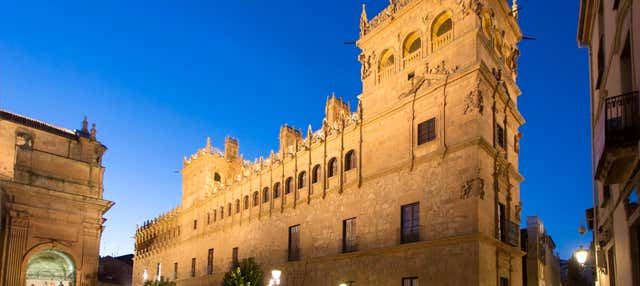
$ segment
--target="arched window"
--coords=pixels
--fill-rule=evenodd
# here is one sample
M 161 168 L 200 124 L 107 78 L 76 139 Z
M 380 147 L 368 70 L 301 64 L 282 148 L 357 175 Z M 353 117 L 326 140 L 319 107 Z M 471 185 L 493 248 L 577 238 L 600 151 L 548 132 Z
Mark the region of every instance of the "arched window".
M 219 182 L 221 182 L 221 177 L 219 173 L 217 172 L 215 172 L 214 175 L 214 181 Z
M 220 219 L 222 220 L 224 217 L 224 208 L 222 205 L 220 208 Z
M 440 14 L 434 21 L 431 28 L 432 50 L 436 50 L 449 43 L 452 39 L 452 28 L 453 24 L 451 18 L 451 11 L 447 11 Z
M 214 209 L 213 212 L 213 221 L 216 222 L 217 220 L 217 210 Z
M 244 204 L 243 202 L 244 208 L 245 210 L 249 208 L 249 199 L 248 195 L 245 195 L 244 198 Z
M 319 179 L 320 173 L 320 165 L 318 164 L 314 166 L 312 170 L 312 183 L 317 183 Z
M 263 203 L 265 203 L 269 201 L 269 188 L 267 187 L 266 186 L 263 190 Z
M 237 198 L 235 203 L 236 207 L 236 213 L 239 213 L 240 211 L 240 200 L 238 199 Z
M 253 194 L 253 206 L 257 206 L 259 203 L 259 192 L 255 191 Z
M 275 185 L 274 183 L 273 192 L 273 198 L 275 199 L 280 197 L 281 189 L 281 185 L 278 181 Z
M 353 150 L 351 150 L 346 153 L 344 161 L 344 170 L 347 171 L 348 171 L 357 167 L 356 156 L 355 151 Z
M 384 51 L 383 51 L 381 55 L 378 67 L 378 80 L 380 81 L 384 80 L 388 78 L 392 75 L 394 71 L 395 59 L 392 51 L 388 49 Z
M 299 189 L 303 188 L 306 184 L 307 176 L 305 171 L 303 171 L 299 173 L 298 178 L 298 189 Z
M 328 177 L 333 177 L 337 172 L 337 161 L 335 157 L 333 158 L 332 158 L 328 161 L 327 174 Z
M 420 37 L 417 32 L 411 32 L 405 39 L 403 43 L 403 49 L 402 53 L 403 57 L 403 64 L 405 67 L 413 63 L 419 59 L 421 55 L 422 42 Z
M 293 179 L 294 178 L 290 177 L 286 179 L 285 184 L 285 194 L 290 194 L 293 189 Z
M 230 216 L 231 216 L 232 212 L 232 204 L 230 203 L 228 203 L 227 211 L 227 215 Z

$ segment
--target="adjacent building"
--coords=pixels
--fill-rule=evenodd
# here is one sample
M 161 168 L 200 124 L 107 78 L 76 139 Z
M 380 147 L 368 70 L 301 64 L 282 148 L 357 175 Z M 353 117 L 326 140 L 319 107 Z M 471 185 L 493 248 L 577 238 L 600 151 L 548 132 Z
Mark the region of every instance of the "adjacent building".
M 396 0 L 370 20 L 364 8 L 360 19 L 361 78 L 363 91 L 354 107 L 334 96 L 327 98 L 324 117 L 319 128 L 308 127 L 305 131 L 286 125 L 280 128 L 280 149 L 253 161 L 246 161 L 239 154 L 239 141 L 227 137 L 222 151 L 211 146 L 211 141 L 183 162 L 182 199 L 178 207 L 140 226 L 136 231 L 133 285 L 164 276 L 182 285 L 216 285 L 229 268 L 243 258 L 254 257 L 266 272 L 275 268 L 282 270 L 282 285 L 428 285 L 522 285 L 522 252 L 520 248 L 520 184 L 523 179 L 518 170 L 519 128 L 524 122 L 517 105 L 520 91 L 516 82 L 519 51 L 516 45 L 522 37 L 517 18 L 517 9 L 505 0 Z
M 590 88 L 593 171 L 594 178 L 593 195 L 594 204 L 593 209 L 588 211 L 588 220 L 594 236 L 598 286 L 616 285 L 640 285 L 640 211 L 638 207 L 638 189 L 640 177 L 639 145 L 640 133 L 640 104 L 638 92 L 640 81 L 640 23 L 640 6 L 636 0 L 581 0 L 577 37 L 579 45 L 589 49 L 590 77 Z
M 99 263 L 98 280 L 98 286 L 131 286 L 133 263 L 133 257 L 132 253 L 127 255 L 117 256 L 118 257 L 108 256 L 100 257 Z
M 0 109 L 0 285 L 12 286 L 23 285 L 31 286 L 54 285 L 96 285 L 100 240 L 104 222 L 103 215 L 114 203 L 103 199 L 103 175 L 102 156 L 107 148 L 96 139 L 95 124 L 90 130 L 85 117 L 82 130 L 73 131 Z
M 522 259 L 523 264 L 522 269 L 523 286 L 561 286 L 561 276 L 560 259 L 554 251 L 556 246 L 550 235 L 548 235 L 543 224 L 537 216 L 528 216 L 526 220 L 526 228 L 521 229 L 521 250 L 527 254 Z

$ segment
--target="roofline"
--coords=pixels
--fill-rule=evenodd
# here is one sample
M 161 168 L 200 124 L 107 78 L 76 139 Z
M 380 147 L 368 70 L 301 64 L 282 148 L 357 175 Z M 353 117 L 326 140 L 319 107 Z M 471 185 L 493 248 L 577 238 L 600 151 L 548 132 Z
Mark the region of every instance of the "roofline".
M 6 110 L 0 109 L 0 119 L 10 121 L 15 123 L 47 132 L 60 136 L 75 140 L 79 140 L 80 136 L 77 131 L 75 132 L 71 130 L 53 125 L 45 122 L 14 113 Z
M 580 0 L 580 5 L 578 22 L 577 27 L 577 40 L 578 44 L 582 47 L 590 45 L 591 41 L 591 36 L 593 28 L 593 24 L 594 20 L 592 16 L 595 6 L 595 0 Z

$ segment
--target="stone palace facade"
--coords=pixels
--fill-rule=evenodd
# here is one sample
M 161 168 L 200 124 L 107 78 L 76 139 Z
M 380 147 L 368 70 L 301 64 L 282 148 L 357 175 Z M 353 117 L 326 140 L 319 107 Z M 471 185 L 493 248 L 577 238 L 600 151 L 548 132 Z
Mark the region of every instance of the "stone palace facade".
M 102 156 L 107 148 L 96 139 L 95 125 L 90 129 L 85 118 L 82 129 L 73 131 L 0 109 L 0 285 L 7 286 L 25 285 L 30 286 L 58 285 L 69 286 L 91 286 L 97 284 L 97 277 L 100 242 L 104 222 L 103 215 L 114 203 L 103 199 L 103 176 L 105 169 L 102 165 Z
M 522 37 L 517 20 L 517 5 L 510 6 L 505 0 L 396 0 L 372 19 L 368 19 L 364 6 L 360 21 L 361 74 L 363 89 L 355 109 L 334 96 L 327 98 L 322 126 L 314 130 L 310 125 L 306 132 L 286 125 L 280 128 L 280 150 L 250 163 L 239 156 L 237 139 L 227 138 L 222 152 L 212 146 L 208 139 L 206 146 L 184 161 L 182 201 L 178 207 L 140 226 L 136 231 L 133 286 L 163 276 L 177 281 L 178 285 L 218 285 L 233 263 L 253 256 L 267 273 L 274 268 L 281 269 L 283 285 L 441 285 L 521 285 L 522 252 L 519 247 L 520 203 L 519 186 L 523 178 L 518 171 L 519 127 L 525 122 L 516 105 L 520 91 L 516 83 L 518 50 L 516 44 Z

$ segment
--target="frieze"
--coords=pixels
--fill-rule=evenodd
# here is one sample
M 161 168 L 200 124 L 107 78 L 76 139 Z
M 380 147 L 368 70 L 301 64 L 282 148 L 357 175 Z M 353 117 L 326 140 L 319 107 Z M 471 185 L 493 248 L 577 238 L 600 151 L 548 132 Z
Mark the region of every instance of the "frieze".
M 466 95 L 465 100 L 465 104 L 464 113 L 465 115 L 476 110 L 482 115 L 484 106 L 482 92 L 480 86 L 481 86 L 481 82 L 478 78 L 475 88 Z

